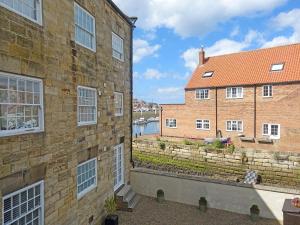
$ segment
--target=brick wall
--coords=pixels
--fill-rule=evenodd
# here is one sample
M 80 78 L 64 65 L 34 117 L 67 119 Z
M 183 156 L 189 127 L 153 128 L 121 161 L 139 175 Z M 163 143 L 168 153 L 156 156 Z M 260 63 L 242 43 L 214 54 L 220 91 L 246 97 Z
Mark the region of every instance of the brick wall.
M 133 149 L 136 152 L 140 152 L 154 156 L 167 156 L 173 159 L 184 160 L 188 160 L 205 165 L 210 174 L 221 179 L 229 179 L 235 181 L 237 178 L 242 180 L 247 169 L 256 170 L 262 177 L 262 184 L 293 187 L 297 188 L 300 184 L 300 154 L 296 153 L 278 152 L 276 153 L 268 151 L 255 151 L 248 149 L 238 149 L 232 154 L 225 151 L 214 151 L 207 147 L 198 147 L 194 145 L 186 145 L 174 142 L 164 142 L 166 146 L 164 150 L 160 148 L 159 143 L 162 141 L 146 140 L 134 140 Z
M 190 90 L 185 92 L 185 105 L 163 105 L 162 118 L 162 136 L 171 136 L 197 138 L 215 137 L 216 130 L 221 130 L 223 137 L 231 137 L 235 142 L 235 144 L 241 147 L 247 147 L 259 149 L 282 151 L 300 151 L 300 121 L 297 115 L 300 113 L 300 105 L 295 103 L 300 101 L 300 84 L 278 84 L 273 86 L 273 98 L 262 98 L 262 86 L 256 86 L 256 123 L 254 119 L 254 115 L 255 88 L 252 86 L 244 87 L 244 95 L 243 99 L 226 99 L 226 88 L 210 89 L 208 100 L 199 100 L 195 99 L 195 90 Z M 262 131 L 262 127 L 263 123 L 267 123 L 280 124 L 280 140 L 274 140 L 272 144 L 259 144 L 257 140 L 253 143 L 241 142 L 237 135 L 241 134 L 250 137 L 263 138 Z M 243 120 L 243 132 L 226 132 L 226 120 Z M 210 119 L 210 131 L 196 129 L 196 119 Z M 167 128 L 165 125 L 165 118 L 177 118 L 177 128 Z M 217 121 L 216 118 L 216 93 L 217 95 Z
M 124 20 L 105 0 L 92 1 L 82 0 L 77 2 L 95 16 L 96 24 L 96 53 L 74 43 L 74 1 L 43 0 L 43 26 L 34 23 L 0 6 L 0 71 L 43 79 L 44 97 L 44 109 L 45 131 L 40 133 L 5 137 L 0 137 L 0 225 L 2 218 L 2 196 L 40 180 L 45 180 L 45 225 L 56 225 L 87 224 L 91 215 L 95 218 L 92 224 L 99 224 L 104 215 L 104 199 L 113 193 L 113 146 L 119 144 L 121 137 L 125 137 L 125 182 L 129 181 L 130 155 L 130 97 L 130 50 L 131 28 Z M 77 89 L 78 85 L 97 88 L 102 94 L 98 98 L 97 125 L 77 127 Z M 77 165 L 82 162 L 94 157 L 98 157 L 98 187 L 77 201 L 76 183 Z M 112 30 L 124 39 L 124 47 L 125 59 L 122 63 L 112 57 L 111 36 Z M 124 115 L 120 117 L 114 117 L 114 91 L 124 92 Z

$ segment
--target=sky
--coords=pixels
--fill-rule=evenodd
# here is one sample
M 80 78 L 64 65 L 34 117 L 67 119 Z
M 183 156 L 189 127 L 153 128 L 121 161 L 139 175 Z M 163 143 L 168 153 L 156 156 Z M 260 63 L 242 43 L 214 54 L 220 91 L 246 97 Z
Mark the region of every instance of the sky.
M 271 47 L 300 42 L 300 0 L 183 0 L 113 0 L 128 16 L 138 16 L 133 42 L 134 97 L 150 102 L 165 103 L 184 103 L 184 88 L 198 63 L 198 51 L 203 45 L 206 56 L 213 56 L 255 49 Z

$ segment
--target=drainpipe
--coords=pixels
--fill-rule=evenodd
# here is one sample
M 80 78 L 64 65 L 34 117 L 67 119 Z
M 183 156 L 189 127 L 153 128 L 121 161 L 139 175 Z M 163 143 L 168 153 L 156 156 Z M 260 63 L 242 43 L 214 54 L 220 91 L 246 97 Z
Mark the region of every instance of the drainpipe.
M 257 101 L 256 98 L 257 88 L 255 84 L 254 87 L 254 122 L 253 120 L 254 124 L 254 138 L 256 138 L 256 120 L 257 116 L 256 113 L 257 115 L 256 104 L 257 104 L 256 101 Z
M 215 94 L 216 92 L 215 99 L 215 112 L 216 112 L 215 116 L 216 130 L 216 138 L 218 134 L 218 99 L 217 101 L 218 97 L 218 89 L 216 86 L 216 90 Z
M 133 169 L 134 168 L 134 164 L 132 152 L 133 150 L 133 145 L 132 143 L 133 139 L 132 134 L 133 130 L 132 126 L 133 122 L 133 33 L 135 26 L 135 22 L 137 21 L 137 17 L 131 17 L 133 18 L 129 18 L 131 22 L 131 28 L 130 47 L 130 141 L 131 145 L 130 152 L 130 161 L 132 165 Z
M 163 109 L 164 108 L 160 107 L 160 135 L 162 138 L 162 115 Z

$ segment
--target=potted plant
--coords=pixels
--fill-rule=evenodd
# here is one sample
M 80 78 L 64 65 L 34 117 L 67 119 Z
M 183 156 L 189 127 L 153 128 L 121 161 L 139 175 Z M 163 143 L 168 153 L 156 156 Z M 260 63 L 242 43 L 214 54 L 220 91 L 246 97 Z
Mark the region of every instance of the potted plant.
M 206 212 L 207 210 L 207 199 L 206 201 L 205 197 L 200 197 L 199 204 L 199 208 L 200 212 Z
M 104 207 L 107 213 L 107 215 L 105 219 L 105 225 L 118 225 L 118 215 L 115 214 L 116 210 L 117 207 L 116 202 L 114 197 L 110 197 L 105 200 L 105 204 Z
M 251 220 L 255 222 L 255 220 L 256 222 L 259 218 L 260 211 L 257 205 L 252 205 L 250 209 L 250 216 Z
M 163 189 L 162 191 L 161 189 L 157 191 L 157 201 L 160 203 L 164 202 L 165 199 Z

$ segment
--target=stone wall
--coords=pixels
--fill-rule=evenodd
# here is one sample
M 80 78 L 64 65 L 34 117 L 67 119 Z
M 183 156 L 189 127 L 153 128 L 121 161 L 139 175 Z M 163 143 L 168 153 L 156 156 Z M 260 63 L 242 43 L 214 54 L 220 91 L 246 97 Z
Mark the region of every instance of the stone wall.
M 96 53 L 75 43 L 74 10 L 74 1 L 62 0 L 42 0 L 42 8 L 43 22 L 42 26 L 26 19 L 0 6 L 0 71 L 15 74 L 42 79 L 44 92 L 44 120 L 45 128 L 44 132 L 19 135 L 0 138 L 0 224 L 2 224 L 2 196 L 32 184 L 39 180 L 45 180 L 45 225 L 87 225 L 91 219 L 91 224 L 99 224 L 105 214 L 103 204 L 108 195 L 112 195 L 114 182 L 113 169 L 113 147 L 121 142 L 125 144 L 125 182 L 129 182 L 130 154 L 130 125 L 130 103 L 131 99 L 130 90 L 130 57 L 131 27 L 106 0 L 78 0 L 77 2 L 95 17 L 96 27 Z M 97 97 L 97 125 L 77 126 L 77 85 L 95 88 L 102 94 Z M 90 158 L 98 158 L 97 168 L 98 182 L 97 187 L 78 200 L 77 195 L 77 165 Z M 120 61 L 112 57 L 112 31 L 124 38 L 124 61 Z M 124 92 L 124 116 L 116 117 L 114 111 L 114 91 Z
M 262 184 L 269 184 L 278 186 L 299 187 L 300 183 L 300 154 L 283 152 L 258 151 L 242 149 L 236 149 L 232 154 L 225 150 L 215 150 L 207 146 L 186 145 L 174 142 L 165 142 L 165 149 L 161 149 L 160 144 L 162 141 L 136 139 L 133 144 L 133 148 L 134 152 L 139 152 L 150 155 L 158 156 L 165 156 L 180 160 L 189 160 L 193 162 L 203 164 L 203 168 L 207 169 L 209 175 L 217 178 L 230 180 L 243 179 L 245 172 L 249 169 L 257 171 L 262 178 Z

